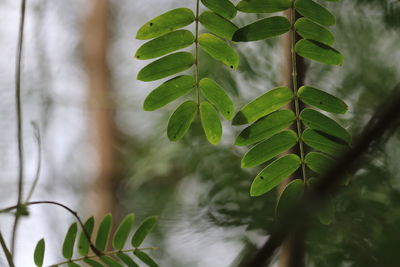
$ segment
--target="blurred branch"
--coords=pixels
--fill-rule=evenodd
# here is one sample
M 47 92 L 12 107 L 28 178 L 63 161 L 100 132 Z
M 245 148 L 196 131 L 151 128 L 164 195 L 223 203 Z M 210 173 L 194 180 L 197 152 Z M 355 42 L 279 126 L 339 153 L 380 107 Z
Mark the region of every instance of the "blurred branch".
M 399 126 L 397 123 L 400 117 L 400 82 L 394 89 L 390 96 L 380 106 L 365 127 L 363 132 L 356 140 L 353 147 L 343 155 L 336 162 L 319 180 L 320 182 L 310 189 L 304 200 L 292 209 L 277 222 L 276 227 L 264 245 L 250 257 L 248 261 L 244 260 L 238 266 L 245 267 L 264 266 L 270 262 L 275 252 L 281 245 L 284 240 L 290 235 L 302 232 L 306 229 L 306 224 L 310 215 L 314 213 L 331 194 L 338 193 L 340 180 L 349 171 L 356 171 L 360 166 L 359 158 L 365 153 L 372 149 L 373 147 L 381 138 L 392 134 L 395 128 Z
M 33 193 L 36 187 L 38 181 L 40 177 L 41 166 L 42 160 L 42 147 L 40 130 L 38 126 L 35 122 L 32 122 L 32 125 L 34 129 L 35 135 L 36 140 L 37 144 L 38 162 L 36 172 L 34 181 L 26 199 L 25 202 L 28 202 L 32 196 Z
M 2 233 L 0 231 L 0 243 L 2 248 L 4 252 L 8 263 L 10 267 L 15 267 L 13 260 L 13 258 L 7 246 L 3 237 Z
M 23 196 L 24 165 L 23 152 L 23 131 L 22 127 L 23 123 L 22 107 L 21 102 L 21 74 L 22 52 L 23 44 L 24 28 L 25 20 L 26 0 L 21 0 L 19 31 L 17 49 L 16 63 L 15 86 L 15 95 L 17 119 L 17 129 L 18 151 L 18 161 L 19 165 L 18 184 L 18 196 L 17 205 L 21 204 Z M 20 216 L 18 211 L 15 216 L 12 232 L 11 241 L 11 253 L 14 257 L 15 243 L 17 233 L 17 229 Z

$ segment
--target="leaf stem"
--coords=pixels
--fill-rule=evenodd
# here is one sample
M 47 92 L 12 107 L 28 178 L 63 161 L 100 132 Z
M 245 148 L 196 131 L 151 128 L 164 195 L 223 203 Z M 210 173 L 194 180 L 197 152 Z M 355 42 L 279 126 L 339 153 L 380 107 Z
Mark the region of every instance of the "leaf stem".
M 291 38 L 291 49 L 292 71 L 292 80 L 293 86 L 294 100 L 296 119 L 296 124 L 297 132 L 299 140 L 299 149 L 301 162 L 302 176 L 304 183 L 306 182 L 307 176 L 306 170 L 305 159 L 304 144 L 302 138 L 302 124 L 300 118 L 300 108 L 299 99 L 297 94 L 298 90 L 297 71 L 297 62 L 295 49 L 296 37 L 296 33 L 294 24 L 296 20 L 296 10 L 294 4 L 295 1 L 293 0 L 291 10 L 291 32 L 290 30 Z
M 200 73 L 200 69 L 199 62 L 200 64 L 199 53 L 199 44 L 198 40 L 199 34 L 199 14 L 200 4 L 200 0 L 197 0 L 196 5 L 196 16 L 195 35 L 195 77 L 196 83 L 195 87 L 196 91 L 196 99 L 198 108 L 199 108 L 200 102 L 199 82 Z
M 14 264 L 12 255 L 9 250 L 6 244 L 2 234 L 0 230 L 0 243 L 6 257 L 8 263 L 10 267 L 15 267 L 15 264 Z

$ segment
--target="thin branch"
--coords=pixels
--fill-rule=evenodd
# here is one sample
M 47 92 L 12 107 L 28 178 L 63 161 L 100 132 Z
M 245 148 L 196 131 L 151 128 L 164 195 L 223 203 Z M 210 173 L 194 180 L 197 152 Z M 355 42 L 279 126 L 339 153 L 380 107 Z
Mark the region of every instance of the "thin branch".
M 37 184 L 40 177 L 41 166 L 42 160 L 42 146 L 40 130 L 38 126 L 35 122 L 32 122 L 32 125 L 34 129 L 37 146 L 38 162 L 36 170 L 35 178 L 30 190 L 25 201 L 25 202 L 29 202 L 29 201 L 32 196 Z
M 275 252 L 286 238 L 300 229 L 305 226 L 310 215 L 314 213 L 327 198 L 331 195 L 339 192 L 340 188 L 340 180 L 344 175 L 350 171 L 355 171 L 360 168 L 361 164 L 359 160 L 362 155 L 370 150 L 382 137 L 392 134 L 394 129 L 399 126 L 400 110 L 399 106 L 400 100 L 400 84 L 398 84 L 390 95 L 376 111 L 364 129 L 363 133 L 357 138 L 352 148 L 339 158 L 319 180 L 320 182 L 310 189 L 309 193 L 305 196 L 304 200 L 277 221 L 276 227 L 272 232 L 266 243 L 252 256 L 250 260 L 241 262 L 238 266 L 246 267 L 263 266 L 270 262 Z
M 15 267 L 15 264 L 14 264 L 12 255 L 9 250 L 6 244 L 2 234 L 0 230 L 0 243 L 6 257 L 8 263 L 10 267 Z
M 23 119 L 21 99 L 21 73 L 22 53 L 24 32 L 25 16 L 26 4 L 26 0 L 21 0 L 20 17 L 19 32 L 17 48 L 15 82 L 15 99 L 16 103 L 17 125 L 18 154 L 19 173 L 18 178 L 18 198 L 17 202 L 19 206 L 22 202 L 23 194 L 24 165 L 23 152 L 23 131 L 22 127 L 23 123 Z M 12 232 L 11 241 L 11 252 L 14 257 L 15 243 L 17 233 L 17 229 L 20 216 L 18 211 L 15 216 Z

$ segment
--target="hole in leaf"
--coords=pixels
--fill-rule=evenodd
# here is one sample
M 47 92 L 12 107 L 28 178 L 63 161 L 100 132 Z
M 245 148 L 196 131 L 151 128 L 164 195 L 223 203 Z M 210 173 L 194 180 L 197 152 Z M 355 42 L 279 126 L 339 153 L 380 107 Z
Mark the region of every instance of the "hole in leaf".
M 322 100 L 321 102 L 320 100 L 319 104 L 323 104 Z
M 264 177 L 262 176 L 260 176 L 260 179 L 264 179 Z
M 233 69 L 233 65 L 231 65 L 230 68 Z
M 150 22 L 150 26 L 153 26 L 153 24 L 154 23 Z

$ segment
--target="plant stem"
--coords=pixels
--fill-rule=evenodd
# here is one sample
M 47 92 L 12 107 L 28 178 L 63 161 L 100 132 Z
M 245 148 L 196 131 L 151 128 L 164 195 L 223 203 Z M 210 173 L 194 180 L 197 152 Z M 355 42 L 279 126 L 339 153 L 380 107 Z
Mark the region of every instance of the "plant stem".
M 199 44 L 198 40 L 199 34 L 199 14 L 200 4 L 200 0 L 197 0 L 196 7 L 196 16 L 195 43 L 195 75 L 196 83 L 195 87 L 196 91 L 196 99 L 198 108 L 199 108 L 200 102 L 199 82 L 200 72 L 199 67 L 200 69 L 199 62 L 200 64 L 199 55 Z
M 297 62 L 295 49 L 296 37 L 296 32 L 294 26 L 296 19 L 296 12 L 294 4 L 295 1 L 292 1 L 291 14 L 291 28 L 290 32 L 291 36 L 291 47 L 292 69 L 292 78 L 294 98 L 296 121 L 297 134 L 299 139 L 299 148 L 301 163 L 302 174 L 304 183 L 306 182 L 307 176 L 306 170 L 305 159 L 304 144 L 302 138 L 302 124 L 300 118 L 300 106 L 299 99 L 297 94 L 298 90 L 297 71 Z
M 22 127 L 23 123 L 22 107 L 21 102 L 21 72 L 22 54 L 24 31 L 26 3 L 26 0 L 21 0 L 19 31 L 17 49 L 16 65 L 15 76 L 15 98 L 16 104 L 17 126 L 18 157 L 19 170 L 18 179 L 18 196 L 17 205 L 19 206 L 23 200 L 23 190 L 24 170 L 23 147 L 23 131 Z M 20 215 L 18 211 L 15 216 L 12 232 L 11 239 L 11 253 L 14 257 L 15 243 Z
M 40 177 L 41 166 L 42 152 L 42 147 L 40 130 L 37 124 L 36 123 L 32 123 L 33 129 L 34 127 L 36 142 L 37 140 L 37 146 L 38 162 L 36 171 L 35 176 L 34 182 L 33 182 L 25 201 L 26 202 L 28 202 L 32 196 Z
M 15 267 L 13 260 L 12 254 L 10 252 L 7 246 L 3 237 L 2 233 L 0 231 L 0 243 L 6 257 L 8 263 L 10 267 Z

